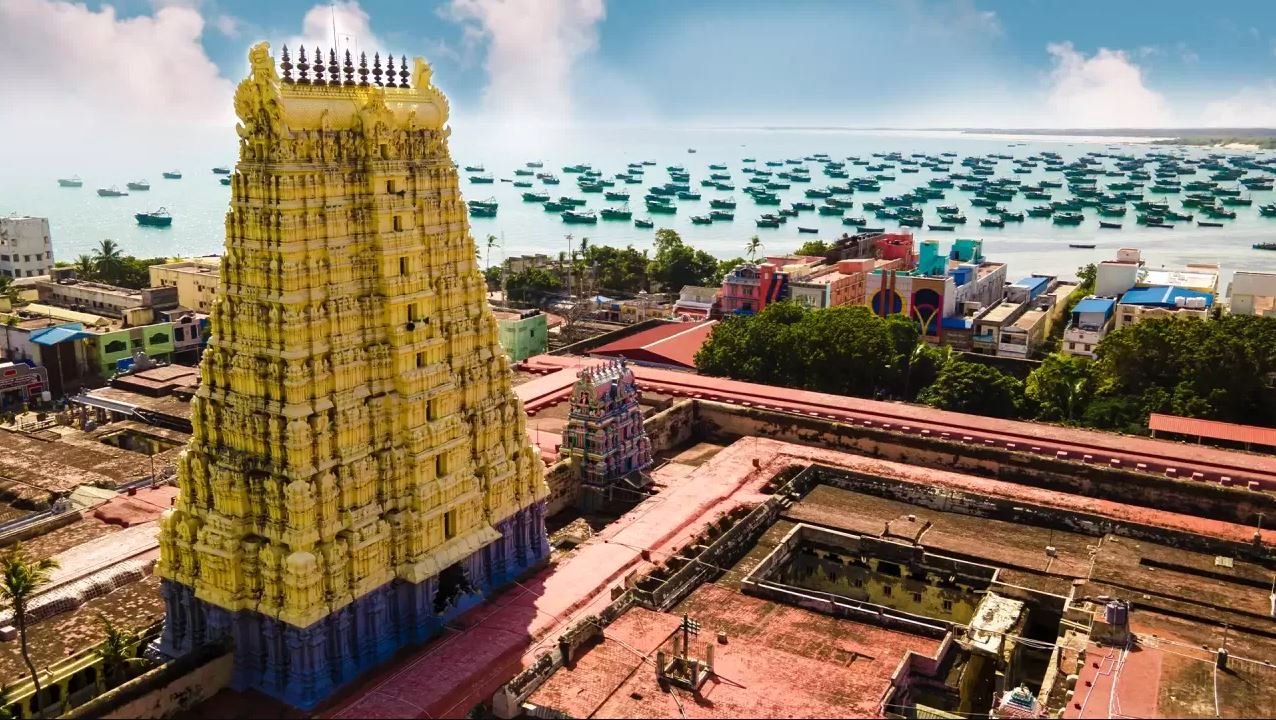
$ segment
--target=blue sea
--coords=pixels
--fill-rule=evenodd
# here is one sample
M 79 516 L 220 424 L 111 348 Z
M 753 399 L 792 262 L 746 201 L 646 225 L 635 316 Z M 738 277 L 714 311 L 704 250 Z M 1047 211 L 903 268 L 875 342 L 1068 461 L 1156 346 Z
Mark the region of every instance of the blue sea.
M 838 161 L 853 155 L 875 161 L 871 153 L 986 155 L 992 153 L 1023 157 L 1051 150 L 1069 161 L 1091 151 L 1137 155 L 1166 149 L 1113 138 L 975 136 L 952 132 L 724 129 L 616 128 L 556 132 L 457 127 L 451 139 L 452 155 L 459 166 L 480 165 L 498 178 L 496 184 L 472 184 L 461 170 L 461 187 L 466 199 L 494 198 L 501 204 L 496 218 L 472 218 L 472 232 L 482 249 L 489 234 L 499 238 L 489 260 L 530 253 L 558 254 L 587 236 L 591 243 L 651 248 L 655 230 L 636 229 L 631 222 L 601 221 L 596 225 L 565 225 L 559 216 L 520 199 L 523 190 L 499 179 L 514 179 L 513 170 L 537 160 L 562 180 L 561 186 L 535 186 L 552 194 L 585 197 L 591 210 L 618 205 L 599 194 L 581 194 L 575 187 L 576 176 L 561 172 L 564 165 L 589 164 L 610 177 L 632 162 L 652 161 L 642 185 L 617 185 L 629 191 L 635 217 L 649 217 L 641 200 L 648 187 L 668 181 L 667 165 L 685 166 L 701 201 L 678 201 L 677 215 L 655 215 L 656 227 L 673 227 L 688 242 L 723 258 L 741 256 L 751 235 L 759 235 L 768 254 L 786 252 L 813 238 L 832 239 L 846 230 L 837 218 L 806 212 L 778 229 L 756 229 L 755 218 L 777 208 L 757 206 L 742 192 L 750 176 L 741 172 L 742 159 L 781 160 L 823 153 Z M 49 217 L 57 260 L 72 261 L 108 237 L 137 257 L 202 255 L 221 252 L 229 191 L 210 170 L 215 165 L 235 165 L 235 137 L 229 129 L 224 144 L 200 143 L 155 152 L 155 157 L 110 157 L 109 141 L 92 166 L 47 168 L 47 175 L 0 171 L 0 212 Z M 937 222 L 936 205 L 961 206 L 970 222 L 953 233 L 914 230 L 918 238 L 982 237 L 988 259 L 1008 263 L 1010 278 L 1041 272 L 1071 277 L 1080 265 L 1114 257 L 1117 248 L 1139 247 L 1148 265 L 1174 267 L 1190 262 L 1218 262 L 1227 277 L 1234 270 L 1276 270 L 1276 253 L 1251 249 L 1252 243 L 1276 240 L 1276 218 L 1260 218 L 1257 205 L 1276 201 L 1276 192 L 1253 192 L 1254 207 L 1234 207 L 1239 216 L 1221 228 L 1202 228 L 1183 222 L 1171 230 L 1136 226 L 1131 209 L 1121 230 L 1099 230 L 1096 212 L 1087 208 L 1082 226 L 1066 228 L 1036 217 L 1001 229 L 980 228 L 981 209 L 968 206 L 973 194 L 947 189 L 945 199 L 927 205 L 926 221 Z M 906 192 L 936 176 L 928 170 L 906 175 L 894 169 L 895 181 L 883 182 L 881 193 L 856 193 L 850 215 L 864 215 L 872 225 L 891 225 L 860 209 L 861 202 Z M 733 196 L 738 204 L 734 221 L 694 226 L 690 216 L 708 214 L 711 197 Z M 843 181 L 824 178 L 820 163 L 807 163 L 814 182 L 778 191 L 785 205 L 803 198 L 803 190 Z M 98 198 L 95 189 L 147 178 L 153 189 L 120 198 Z M 175 216 L 171 229 L 138 227 L 133 213 L 165 207 Z M 709 164 L 726 164 L 736 191 L 724 192 L 698 186 L 710 173 Z M 1059 174 L 1014 175 L 1009 160 L 997 164 L 997 174 L 1029 183 Z M 59 188 L 57 177 L 81 174 L 84 188 Z M 1018 211 L 1040 203 L 1019 197 L 1005 206 Z M 182 169 L 182 180 L 162 180 L 161 171 Z M 1225 150 L 1174 149 L 1191 157 Z M 846 164 L 852 178 L 869 174 L 864 167 Z M 819 227 L 819 234 L 799 234 L 796 226 Z M 1095 249 L 1069 249 L 1069 243 L 1094 243 Z M 1067 191 L 1054 190 L 1054 199 L 1062 199 Z

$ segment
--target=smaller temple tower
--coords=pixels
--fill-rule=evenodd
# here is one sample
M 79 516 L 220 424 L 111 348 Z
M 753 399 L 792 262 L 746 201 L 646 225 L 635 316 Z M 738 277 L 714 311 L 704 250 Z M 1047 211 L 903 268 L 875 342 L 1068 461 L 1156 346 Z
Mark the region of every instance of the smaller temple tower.
M 616 490 L 641 491 L 649 482 L 640 472 L 649 467 L 652 461 L 650 442 L 645 432 L 639 394 L 633 372 L 624 359 L 581 370 L 572 393 L 569 418 L 564 434 L 563 456 L 571 460 L 573 474 L 581 484 L 581 502 L 586 508 L 595 507 L 606 501 L 638 498 L 634 491 L 617 498 Z

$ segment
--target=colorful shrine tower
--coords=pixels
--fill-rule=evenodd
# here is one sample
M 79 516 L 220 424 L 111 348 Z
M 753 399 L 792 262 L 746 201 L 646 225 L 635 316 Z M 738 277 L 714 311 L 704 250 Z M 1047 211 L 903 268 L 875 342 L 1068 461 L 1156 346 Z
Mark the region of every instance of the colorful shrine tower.
M 233 179 L 218 297 L 212 312 L 213 335 L 201 365 L 201 386 L 192 405 L 193 437 L 179 464 L 179 500 L 161 522 L 159 566 L 168 613 L 160 649 L 174 657 L 226 638 L 235 646 L 234 688 L 258 690 L 298 707 L 311 708 L 345 682 L 406 646 L 428 639 L 450 618 L 546 558 L 543 463 L 527 439 L 524 414 L 498 341 L 447 142 L 448 105 L 423 59 L 368 63 L 315 50 L 310 65 L 303 50 L 294 66 L 285 47 L 278 73 L 265 43 L 250 50 L 251 73 L 235 91 L 241 154 Z
M 652 464 L 650 442 L 645 432 L 639 394 L 633 371 L 623 359 L 580 371 L 571 396 L 568 422 L 564 432 L 563 456 L 571 460 L 573 473 L 581 481 L 581 501 L 587 508 L 613 497 L 613 488 L 641 489 L 646 483 L 639 472 Z

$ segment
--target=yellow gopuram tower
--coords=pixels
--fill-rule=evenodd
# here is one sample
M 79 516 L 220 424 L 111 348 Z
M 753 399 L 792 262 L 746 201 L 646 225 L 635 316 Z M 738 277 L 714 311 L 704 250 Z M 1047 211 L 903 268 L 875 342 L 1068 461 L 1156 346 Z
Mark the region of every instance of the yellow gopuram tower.
M 299 707 L 311 708 L 338 687 L 403 647 L 429 638 L 448 619 L 546 559 L 543 463 L 528 441 L 524 412 L 498 341 L 447 142 L 448 106 L 425 61 L 360 60 L 300 51 L 294 66 L 285 47 L 278 70 L 264 42 L 250 50 L 251 73 L 234 94 L 241 154 L 233 179 L 218 297 L 212 312 L 213 335 L 201 362 L 201 386 L 191 407 L 194 435 L 179 464 L 179 499 L 161 522 L 159 566 L 168 613 L 161 648 L 174 657 L 228 638 L 235 646 L 234 687 L 255 689 Z

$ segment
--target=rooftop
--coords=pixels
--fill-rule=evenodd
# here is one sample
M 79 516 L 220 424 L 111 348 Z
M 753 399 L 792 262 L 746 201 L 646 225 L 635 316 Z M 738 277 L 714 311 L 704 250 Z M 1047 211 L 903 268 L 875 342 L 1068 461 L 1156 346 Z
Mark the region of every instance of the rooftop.
M 1010 316 L 1021 309 L 1021 304 L 1007 301 L 1003 301 L 988 310 L 982 317 L 978 318 L 979 322 L 994 324 L 1001 324 L 1007 322 Z
M 1074 307 L 1073 313 L 1107 313 L 1111 312 L 1115 304 L 1114 300 L 1106 298 L 1089 297 L 1082 300 Z
M 1026 311 L 1013 323 L 1013 327 L 1020 330 L 1029 331 L 1045 318 L 1049 315 L 1048 311 L 1032 309 Z
M 614 357 L 622 357 L 640 363 L 647 363 L 695 369 L 694 356 L 707 339 L 717 321 L 706 321 L 695 323 L 665 323 L 593 349 L 592 354 Z
M 1150 286 L 1131 289 L 1122 295 L 1120 303 L 1124 305 L 1134 305 L 1176 308 L 1176 301 L 1194 298 L 1200 298 L 1207 308 L 1213 305 L 1214 297 L 1212 293 L 1198 291 L 1176 286 Z

